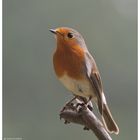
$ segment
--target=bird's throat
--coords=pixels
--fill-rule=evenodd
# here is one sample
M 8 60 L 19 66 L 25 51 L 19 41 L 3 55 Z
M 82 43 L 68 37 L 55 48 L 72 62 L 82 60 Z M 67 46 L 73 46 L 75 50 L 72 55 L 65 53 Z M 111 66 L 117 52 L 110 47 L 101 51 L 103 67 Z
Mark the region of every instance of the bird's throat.
M 58 46 L 54 54 L 53 59 L 54 67 L 56 74 L 58 77 L 62 77 L 65 73 L 66 74 L 72 78 L 79 79 L 83 78 L 84 64 L 84 53 L 83 49 L 79 46 L 65 46 L 61 47 L 63 46 Z

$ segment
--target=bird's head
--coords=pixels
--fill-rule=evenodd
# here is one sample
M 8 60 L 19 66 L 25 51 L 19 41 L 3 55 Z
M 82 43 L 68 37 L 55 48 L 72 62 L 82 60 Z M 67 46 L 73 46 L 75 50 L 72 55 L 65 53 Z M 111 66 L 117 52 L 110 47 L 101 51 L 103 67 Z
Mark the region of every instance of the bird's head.
M 61 47 L 61 45 L 65 47 L 79 46 L 83 48 L 84 48 L 86 47 L 85 42 L 83 38 L 80 33 L 79 33 L 75 30 L 71 28 L 65 27 L 59 27 L 61 28 L 51 29 L 50 30 L 53 34 L 54 32 L 57 42 L 58 47 L 60 45 Z

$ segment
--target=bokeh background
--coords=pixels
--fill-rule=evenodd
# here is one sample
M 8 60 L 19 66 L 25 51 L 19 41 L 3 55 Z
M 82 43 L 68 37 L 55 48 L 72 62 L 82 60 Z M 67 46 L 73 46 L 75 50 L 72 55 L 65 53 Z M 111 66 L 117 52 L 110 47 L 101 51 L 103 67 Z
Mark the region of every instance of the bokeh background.
M 72 96 L 57 80 L 53 70 L 52 59 L 53 52 L 55 48 L 55 40 L 53 36 L 49 31 L 50 28 L 54 28 L 62 26 L 66 26 L 71 27 L 79 31 L 84 37 L 87 45 L 91 53 L 95 58 L 100 71 L 106 96 L 114 117 L 120 128 L 120 133 L 118 136 L 112 135 L 113 140 L 137 140 L 137 0 L 131 0 L 65 0 L 3 0 L 3 136 L 6 138 L 22 138 L 26 140 L 59 140 L 57 139 L 66 140 L 64 139 L 70 140 L 74 139 L 79 140 L 92 140 L 96 138 L 92 132 L 83 131 L 81 126 L 73 124 L 68 125 L 64 125 L 62 120 L 59 120 L 59 112 L 62 107 Z

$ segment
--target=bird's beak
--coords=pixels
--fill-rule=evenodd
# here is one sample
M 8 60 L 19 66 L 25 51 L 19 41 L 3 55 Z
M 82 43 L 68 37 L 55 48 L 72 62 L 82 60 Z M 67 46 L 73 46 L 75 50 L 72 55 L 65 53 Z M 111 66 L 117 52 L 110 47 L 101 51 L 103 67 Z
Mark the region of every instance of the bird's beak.
M 50 29 L 48 30 L 54 34 L 56 34 L 57 33 L 55 29 Z
M 58 34 L 62 36 L 63 38 L 63 34 L 61 33 L 56 29 L 49 29 L 49 31 L 56 35 L 58 35 Z

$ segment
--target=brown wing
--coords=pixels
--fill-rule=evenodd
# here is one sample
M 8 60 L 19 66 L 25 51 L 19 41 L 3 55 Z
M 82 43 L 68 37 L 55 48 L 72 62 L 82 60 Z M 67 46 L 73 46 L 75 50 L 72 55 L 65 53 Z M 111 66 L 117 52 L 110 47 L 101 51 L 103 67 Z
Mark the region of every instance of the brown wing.
M 104 96 L 102 83 L 100 75 L 94 59 L 93 58 L 89 53 L 90 52 L 87 52 L 85 57 L 86 59 L 86 69 L 87 77 L 89 80 L 93 88 L 93 92 L 96 94 L 98 106 L 100 113 L 101 113 L 104 125 L 108 131 L 108 132 L 117 134 L 119 133 L 119 129 L 113 118 L 106 102 L 105 96 Z
M 103 95 L 102 96 L 103 92 L 103 88 L 100 75 L 94 59 L 93 58 L 89 53 L 90 52 L 87 52 L 85 57 L 86 59 L 86 65 L 87 77 L 89 80 L 93 88 L 93 90 L 95 93 L 97 97 L 98 105 L 99 110 L 102 115 L 103 105 L 103 101 L 102 97 Z

